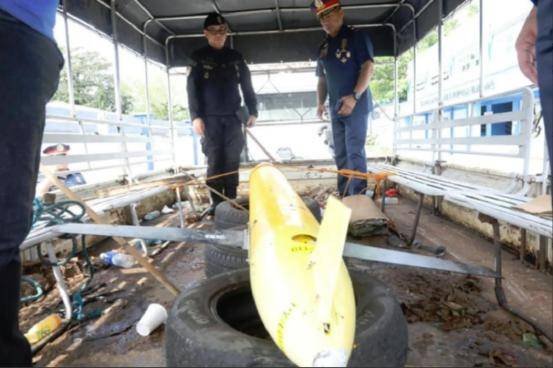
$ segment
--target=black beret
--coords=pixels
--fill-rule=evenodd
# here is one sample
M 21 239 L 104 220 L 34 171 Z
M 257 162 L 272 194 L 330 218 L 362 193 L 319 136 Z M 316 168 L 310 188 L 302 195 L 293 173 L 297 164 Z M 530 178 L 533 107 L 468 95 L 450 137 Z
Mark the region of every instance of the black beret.
M 204 29 L 206 29 L 210 26 L 215 25 L 224 25 L 227 23 L 225 18 L 220 14 L 216 12 L 211 12 L 213 13 L 208 14 L 204 22 Z

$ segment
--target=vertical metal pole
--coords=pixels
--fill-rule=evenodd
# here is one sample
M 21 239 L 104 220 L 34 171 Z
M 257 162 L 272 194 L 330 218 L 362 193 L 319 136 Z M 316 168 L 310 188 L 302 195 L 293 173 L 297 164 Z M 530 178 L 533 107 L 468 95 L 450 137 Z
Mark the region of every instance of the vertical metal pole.
M 434 147 L 433 151 L 433 155 L 437 153 L 437 160 L 440 161 L 442 160 L 441 144 L 442 131 L 441 127 L 443 122 L 443 58 L 443 0 L 438 1 L 439 7 L 439 12 L 440 20 L 438 26 L 438 53 L 439 51 L 438 60 L 439 64 L 438 71 L 439 69 L 438 98 L 438 127 L 436 133 L 436 138 L 439 142 Z
M 396 155 L 397 153 L 397 143 L 396 145 L 397 138 L 397 134 L 399 115 L 399 107 L 398 84 L 398 59 L 397 54 L 394 58 L 394 123 L 393 146 L 393 154 Z
M 172 158 L 173 166 L 176 172 L 177 168 L 176 155 L 175 149 L 176 133 L 175 124 L 173 114 L 173 107 L 172 94 L 171 79 L 170 68 L 171 67 L 167 66 L 167 75 L 168 97 L 168 111 L 170 123 L 171 131 L 171 146 Z
M 388 182 L 386 177 L 382 182 L 381 199 L 381 209 L 382 213 L 385 213 L 386 203 L 386 194 Z
M 67 81 L 69 102 L 71 109 L 71 116 L 75 118 L 75 100 L 73 79 L 73 75 L 72 60 L 70 46 L 70 42 L 68 20 L 66 5 L 67 6 L 65 1 L 63 4 L 63 15 L 65 32 L 66 50 L 65 55 L 66 61 L 66 65 Z
M 135 203 L 130 204 L 130 210 L 132 222 L 134 226 L 140 226 L 140 222 L 137 211 L 137 206 L 139 206 Z M 144 254 L 144 256 L 148 256 L 149 254 L 149 250 L 146 243 L 144 239 L 137 239 L 135 240 L 139 242 Z M 132 241 L 131 246 L 135 246 L 135 245 L 134 241 L 133 243 Z
M 136 208 L 137 208 L 137 204 L 136 203 L 132 203 L 130 206 L 131 217 L 133 225 L 136 226 L 140 226 L 140 222 Z
M 397 118 L 399 114 L 399 97 L 398 92 L 399 94 L 398 87 L 398 80 L 399 74 L 398 76 L 399 71 L 398 58 L 399 57 L 395 56 L 394 61 L 394 120 L 397 120 Z
M 527 230 L 523 228 L 521 228 L 520 233 L 521 239 L 521 243 L 520 247 L 521 247 L 519 255 L 521 263 L 525 263 L 526 254 L 527 244 Z
M 67 321 L 71 320 L 73 314 L 72 310 L 72 306 L 70 298 L 70 293 L 65 282 L 63 274 L 60 269 L 58 265 L 58 260 L 52 242 L 47 242 L 46 245 L 48 256 L 49 261 L 52 265 L 52 269 L 56 282 L 57 287 L 64 305 L 65 311 L 65 315 L 64 320 Z
M 182 205 L 182 201 L 179 187 L 176 187 L 175 189 L 177 204 L 177 209 L 178 211 L 180 228 L 184 228 L 185 227 L 185 223 Z
M 168 99 L 168 112 L 171 130 L 171 145 L 172 159 L 175 173 L 177 169 L 176 159 L 175 144 L 175 127 L 173 113 L 172 89 L 171 84 L 170 64 L 169 43 L 166 43 L 166 67 L 167 77 Z
M 68 20 L 67 11 L 67 5 L 65 1 L 63 4 L 63 16 L 65 33 L 66 49 L 65 53 L 67 81 L 68 93 L 70 108 L 71 117 L 76 118 L 75 103 L 75 98 L 74 83 L 72 61 L 71 46 L 70 41 Z M 79 126 L 80 131 L 83 136 L 85 135 L 85 130 L 82 121 L 78 120 L 77 122 Z M 87 156 L 89 155 L 88 143 L 85 141 L 84 145 Z M 87 160 L 87 165 L 90 170 L 92 168 L 90 160 Z
M 500 236 L 500 229 L 499 222 L 496 220 L 494 218 L 491 224 L 493 228 L 494 239 L 495 251 L 495 269 L 496 273 L 495 284 L 495 293 L 499 304 L 503 305 L 507 303 L 506 298 L 504 292 L 502 288 L 502 250 Z
M 540 235 L 539 237 L 539 241 L 538 262 L 538 269 L 542 271 L 546 271 L 547 256 L 547 252 L 548 238 Z
M 542 194 L 544 195 L 548 194 L 548 187 L 552 185 L 553 185 L 553 182 L 549 182 L 549 178 L 553 173 L 550 172 L 550 168 L 549 161 L 553 159 L 552 157 L 549 157 L 549 154 L 547 142 L 545 139 L 544 146 L 544 152 L 543 167 L 542 171 L 543 173 L 543 177 Z
M 484 17 L 483 4 L 483 0 L 480 0 L 479 5 L 479 64 L 480 67 L 479 72 L 479 92 L 480 98 L 484 98 L 484 37 L 483 33 L 484 27 Z
M 522 98 L 522 108 L 525 113 L 525 118 L 521 122 L 521 133 L 524 138 L 523 155 L 523 175 L 525 179 L 529 175 L 530 169 L 531 152 L 532 136 L 532 125 L 534 118 L 534 107 L 535 103 L 534 101 L 533 92 L 529 88 L 523 89 Z
M 145 85 L 146 99 L 146 121 L 148 128 L 148 139 L 149 147 L 147 147 L 147 152 L 148 150 L 150 154 L 153 150 L 153 136 L 151 126 L 151 103 L 149 87 L 149 73 L 148 69 L 147 46 L 147 38 L 143 35 L 143 48 L 144 56 L 143 54 L 144 64 Z M 148 168 L 154 169 L 155 157 L 149 156 L 152 161 L 147 163 Z
M 115 65 L 114 72 L 115 99 L 115 104 L 117 116 L 120 121 L 122 114 L 122 107 L 120 91 L 120 65 L 119 56 L 118 39 L 117 26 L 116 3 L 117 0 L 113 0 L 111 3 L 111 14 L 112 32 L 112 36 L 114 48 Z
M 118 40 L 117 23 L 116 4 L 117 0 L 111 0 L 111 13 L 112 35 L 114 50 L 114 62 L 115 60 L 114 77 L 115 102 L 117 121 L 122 122 L 122 104 L 120 86 L 120 70 L 119 49 Z M 122 144 L 122 149 L 125 155 L 125 162 L 127 173 L 131 182 L 134 180 L 128 155 L 128 149 L 126 139 Z M 124 127 L 120 126 L 119 127 L 122 137 L 126 136 Z
M 413 115 L 416 113 L 417 109 L 416 101 L 417 93 L 417 43 L 418 43 L 416 31 L 416 19 L 413 23 L 414 30 L 413 32 L 414 36 L 413 57 Z
M 417 206 L 417 210 L 413 226 L 411 233 L 411 235 L 408 241 L 408 246 L 412 246 L 415 241 L 419 223 L 423 208 L 425 194 L 421 193 L 418 193 L 419 197 L 419 201 Z

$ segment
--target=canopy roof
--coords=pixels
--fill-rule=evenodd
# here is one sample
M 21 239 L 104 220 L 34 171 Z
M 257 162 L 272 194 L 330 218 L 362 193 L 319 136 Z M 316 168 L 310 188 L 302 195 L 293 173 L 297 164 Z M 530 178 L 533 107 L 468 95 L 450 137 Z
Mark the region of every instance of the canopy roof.
M 209 12 L 218 11 L 227 18 L 231 30 L 230 45 L 240 51 L 249 63 L 268 63 L 316 60 L 318 47 L 325 36 L 310 9 L 311 0 L 61 0 L 70 15 L 89 24 L 108 35 L 113 36 L 111 2 L 115 2 L 117 38 L 121 43 L 142 54 L 146 51 L 149 58 L 170 66 L 183 66 L 188 64 L 188 54 L 206 43 L 202 33 L 203 20 Z M 411 47 L 437 25 L 442 18 L 447 16 L 466 0 L 342 0 L 347 24 L 368 30 L 374 43 L 376 56 L 398 56 Z

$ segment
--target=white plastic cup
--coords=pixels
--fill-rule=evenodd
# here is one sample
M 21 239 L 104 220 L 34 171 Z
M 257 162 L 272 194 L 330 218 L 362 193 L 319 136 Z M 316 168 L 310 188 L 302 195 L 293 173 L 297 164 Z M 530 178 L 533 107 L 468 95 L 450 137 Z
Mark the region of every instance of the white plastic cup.
M 136 326 L 137 333 L 143 336 L 147 336 L 161 325 L 166 322 L 168 315 L 166 310 L 163 306 L 159 304 L 154 303 L 149 305 L 146 311 Z

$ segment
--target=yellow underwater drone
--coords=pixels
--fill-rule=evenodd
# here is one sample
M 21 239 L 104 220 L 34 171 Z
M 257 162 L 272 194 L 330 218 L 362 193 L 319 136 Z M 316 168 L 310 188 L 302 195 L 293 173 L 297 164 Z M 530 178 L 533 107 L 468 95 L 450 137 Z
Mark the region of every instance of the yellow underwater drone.
M 250 177 L 250 237 L 249 252 L 251 285 L 256 305 L 264 325 L 277 345 L 291 361 L 300 366 L 346 366 L 352 351 L 355 332 L 355 300 L 351 280 L 342 257 L 351 211 L 333 196 L 329 199 L 321 226 L 281 172 L 270 164 L 262 164 L 254 169 Z

